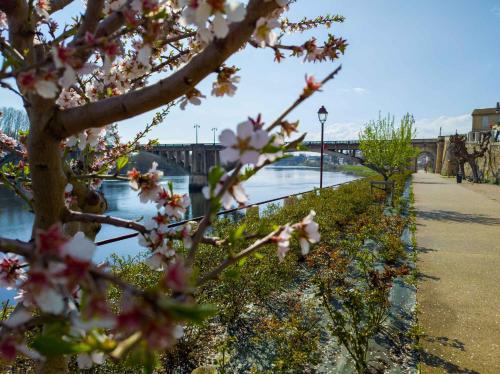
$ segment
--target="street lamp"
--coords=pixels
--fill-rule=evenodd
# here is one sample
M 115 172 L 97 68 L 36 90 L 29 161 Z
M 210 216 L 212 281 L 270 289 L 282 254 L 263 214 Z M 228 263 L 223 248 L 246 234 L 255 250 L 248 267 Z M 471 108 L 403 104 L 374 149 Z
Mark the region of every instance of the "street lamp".
M 320 189 L 322 189 L 323 185 L 323 163 L 324 155 L 323 157 L 324 149 L 324 124 L 326 121 L 328 116 L 328 112 L 324 106 L 320 106 L 322 107 L 318 110 L 318 118 L 321 124 L 321 147 L 320 168 Z
M 198 144 L 198 130 L 200 127 L 199 125 L 195 124 L 194 126 L 196 133 L 196 144 Z
M 215 146 L 216 140 L 216 131 L 219 129 L 215 127 L 211 129 L 213 132 L 213 143 Z

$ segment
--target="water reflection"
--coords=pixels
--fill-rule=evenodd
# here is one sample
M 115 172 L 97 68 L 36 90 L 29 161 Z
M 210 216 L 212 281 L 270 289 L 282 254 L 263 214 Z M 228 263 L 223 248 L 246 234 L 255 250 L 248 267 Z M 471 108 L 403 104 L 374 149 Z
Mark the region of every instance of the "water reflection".
M 289 167 L 270 167 L 263 170 L 244 185 L 251 202 L 256 202 L 308 190 L 318 186 L 319 180 L 319 173 L 317 169 L 311 168 Z M 139 219 L 143 217 L 150 217 L 156 213 L 155 204 L 141 204 L 137 196 L 137 192 L 128 187 L 128 183 L 120 181 L 103 183 L 103 191 L 108 201 L 109 209 L 108 214 L 127 219 Z M 24 203 L 10 191 L 0 187 L 0 235 L 5 237 L 29 240 L 33 218 L 32 214 L 24 208 Z M 139 250 L 136 238 L 100 247 L 96 255 L 96 261 L 101 261 L 107 258 L 112 251 L 124 255 L 132 255 L 137 254 Z M 202 215 L 206 208 L 207 203 L 201 193 L 191 193 L 192 209 L 189 213 L 190 217 Z M 98 235 L 96 240 L 102 240 L 132 232 L 130 230 L 104 225 Z M 341 173 L 333 172 L 324 172 L 324 182 L 326 186 L 355 179 L 355 177 Z M 175 176 L 167 179 L 173 183 L 174 190 L 179 193 L 188 193 L 189 176 Z

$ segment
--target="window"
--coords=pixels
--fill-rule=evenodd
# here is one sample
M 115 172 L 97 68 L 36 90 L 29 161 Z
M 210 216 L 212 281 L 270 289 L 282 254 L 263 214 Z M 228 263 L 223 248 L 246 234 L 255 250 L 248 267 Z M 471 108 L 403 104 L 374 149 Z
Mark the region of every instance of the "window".
M 484 129 L 488 129 L 489 127 L 489 125 L 488 116 L 483 116 L 482 119 L 482 128 Z

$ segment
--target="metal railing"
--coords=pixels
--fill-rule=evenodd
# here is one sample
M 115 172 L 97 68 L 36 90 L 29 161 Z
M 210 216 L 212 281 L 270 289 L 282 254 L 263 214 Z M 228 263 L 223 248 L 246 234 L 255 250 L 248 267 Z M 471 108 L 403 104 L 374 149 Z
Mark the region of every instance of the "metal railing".
M 314 188 L 314 189 L 302 192 L 287 195 L 262 201 L 239 207 L 221 211 L 216 214 L 218 216 L 224 215 L 236 212 L 242 210 L 286 199 L 314 192 L 321 190 L 318 188 Z M 99 241 L 95 243 L 97 246 L 101 246 L 128 239 L 133 238 L 138 236 L 140 234 L 137 232 Z M 181 226 L 191 221 L 197 222 L 202 220 L 205 216 L 200 216 L 185 220 L 181 221 L 168 225 L 167 228 L 172 228 L 176 227 Z M 327 189 L 333 188 L 344 185 L 349 184 L 360 179 L 357 179 L 346 182 L 339 183 L 329 186 L 322 188 Z

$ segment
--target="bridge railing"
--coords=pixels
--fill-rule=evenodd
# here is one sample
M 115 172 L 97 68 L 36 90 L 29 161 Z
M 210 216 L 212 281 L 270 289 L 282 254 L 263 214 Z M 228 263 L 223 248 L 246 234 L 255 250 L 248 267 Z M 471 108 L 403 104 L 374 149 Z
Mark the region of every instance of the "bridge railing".
M 284 200 L 288 198 L 294 197 L 310 193 L 321 190 L 318 188 L 310 190 L 270 199 L 250 204 L 244 206 L 226 210 L 218 212 L 216 215 L 219 216 L 225 215 L 257 206 L 263 205 L 278 201 Z M 136 237 L 140 234 L 138 233 L 133 233 L 99 241 L 95 243 L 98 247 L 99 246 L 105 245 L 124 240 Z M 173 228 L 184 225 L 189 222 L 193 221 L 197 222 L 202 220 L 205 216 L 198 216 L 200 217 L 195 217 L 188 220 L 185 220 L 171 224 L 166 227 Z M 351 181 L 339 183 L 329 186 L 322 188 L 325 189 L 334 188 L 343 185 L 350 184 L 356 180 Z

